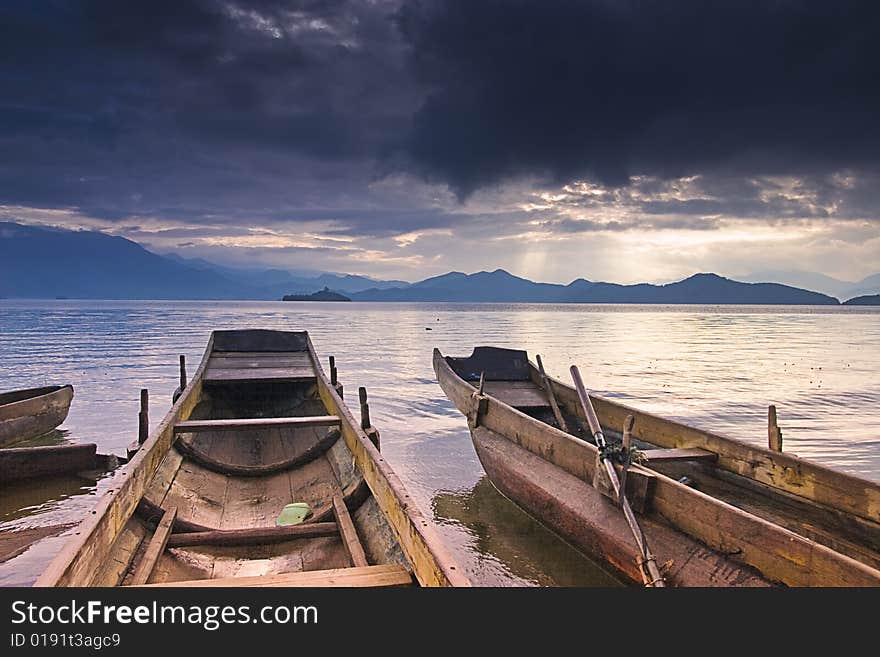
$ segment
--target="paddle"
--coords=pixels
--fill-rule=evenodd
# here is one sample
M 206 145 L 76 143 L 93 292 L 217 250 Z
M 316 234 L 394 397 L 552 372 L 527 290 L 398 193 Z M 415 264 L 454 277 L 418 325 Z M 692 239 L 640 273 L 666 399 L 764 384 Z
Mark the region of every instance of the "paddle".
M 555 417 L 559 427 L 563 432 L 568 432 L 568 428 L 559 408 L 551 383 L 545 371 L 542 361 L 541 356 L 536 354 L 536 360 L 541 378 L 551 406 L 552 411 Z
M 647 541 L 630 506 L 625 494 L 621 487 L 616 470 L 608 458 L 600 458 L 619 501 L 621 507 L 641 555 L 640 568 L 645 585 L 656 587 L 665 587 L 665 582 L 660 572 L 655 559 L 648 546 Z M 600 451 L 606 447 L 606 441 L 597 416 L 587 393 L 576 365 L 572 365 L 570 370 L 581 405 L 585 413 L 591 432 Z

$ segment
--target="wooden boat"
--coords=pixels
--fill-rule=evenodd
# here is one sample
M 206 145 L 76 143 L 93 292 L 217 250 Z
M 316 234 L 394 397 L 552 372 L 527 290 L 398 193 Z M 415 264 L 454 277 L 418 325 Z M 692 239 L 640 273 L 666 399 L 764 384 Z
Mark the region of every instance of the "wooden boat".
M 779 451 L 760 448 L 705 430 L 652 415 L 599 396 L 589 396 L 605 437 L 620 438 L 628 415 L 635 419 L 630 435 L 649 460 L 629 467 L 625 485 L 626 495 L 668 586 L 880 586 L 880 485 Z M 645 580 L 642 557 L 616 497 L 600 475 L 599 450 L 584 425 L 588 415 L 574 388 L 542 374 L 524 351 L 478 346 L 468 358 L 451 358 L 434 349 L 433 364 L 439 384 L 456 407 L 467 416 L 475 450 L 491 481 L 503 494 L 585 554 L 603 561 L 616 572 L 634 583 Z M 553 409 L 554 402 L 559 410 L 560 423 Z
M 341 387 L 324 375 L 307 332 L 240 330 L 213 332 L 197 372 L 130 461 L 117 472 L 110 491 L 100 501 L 94 515 L 72 530 L 68 542 L 37 580 L 36 586 L 107 586 L 126 585 L 223 586 L 386 586 L 416 583 L 427 586 L 468 584 L 370 438 L 376 431 L 357 424 L 339 394 Z M 289 504 L 308 504 L 312 514 L 298 524 L 279 523 Z
M 73 386 L 63 385 L 13 391 L 0 394 L 0 448 L 45 434 L 55 429 L 66 419 L 73 396 Z

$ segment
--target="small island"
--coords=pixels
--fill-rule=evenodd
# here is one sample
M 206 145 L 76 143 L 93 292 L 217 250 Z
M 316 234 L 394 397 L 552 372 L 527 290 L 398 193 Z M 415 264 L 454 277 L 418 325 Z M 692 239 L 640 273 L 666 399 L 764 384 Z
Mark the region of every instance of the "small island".
M 876 295 L 868 295 L 856 297 L 848 300 L 844 302 L 844 305 L 854 305 L 867 306 L 880 305 L 880 294 Z
M 315 292 L 311 294 L 298 294 L 284 295 L 281 301 L 320 301 L 343 302 L 350 302 L 351 299 L 340 293 L 332 291 L 326 285 L 323 290 Z

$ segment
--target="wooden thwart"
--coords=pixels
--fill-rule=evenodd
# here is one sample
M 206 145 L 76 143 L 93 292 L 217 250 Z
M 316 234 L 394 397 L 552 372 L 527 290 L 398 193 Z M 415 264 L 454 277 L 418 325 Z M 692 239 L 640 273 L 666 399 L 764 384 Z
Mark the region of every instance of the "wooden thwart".
M 146 584 L 166 547 L 173 527 L 177 512 L 176 507 L 166 510 L 156 529 L 144 555 L 132 579 L 131 585 L 135 586 Z
M 378 587 L 411 585 L 412 581 L 412 574 L 400 565 L 389 564 L 382 565 L 311 571 L 249 577 L 239 577 L 171 582 L 148 585 L 162 587 Z
M 228 546 L 264 545 L 302 538 L 309 538 L 339 535 L 339 526 L 333 522 L 314 522 L 296 525 L 277 527 L 267 527 L 180 533 L 171 535 L 168 541 L 167 547 L 180 547 L 202 545 Z
M 174 433 L 184 433 L 204 431 L 234 431 L 250 429 L 318 427 L 323 426 L 340 426 L 340 417 L 333 415 L 320 416 L 234 419 L 184 421 L 174 424 Z
M 352 520 L 341 493 L 337 492 L 333 497 L 332 501 L 334 514 L 341 534 L 346 551 L 355 567 L 367 566 L 368 562 L 364 551 L 359 539 Z

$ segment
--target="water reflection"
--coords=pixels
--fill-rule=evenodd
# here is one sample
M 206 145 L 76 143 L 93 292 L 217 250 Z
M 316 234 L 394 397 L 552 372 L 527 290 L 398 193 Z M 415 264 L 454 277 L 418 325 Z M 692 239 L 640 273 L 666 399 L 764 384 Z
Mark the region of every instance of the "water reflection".
M 440 491 L 433 497 L 432 508 L 435 521 L 455 523 L 470 536 L 468 547 L 474 556 L 464 566 L 475 583 L 488 586 L 518 584 L 529 584 L 543 586 L 620 586 L 619 581 L 531 518 L 517 506 L 498 492 L 487 477 L 483 476 L 472 488 L 459 491 Z

